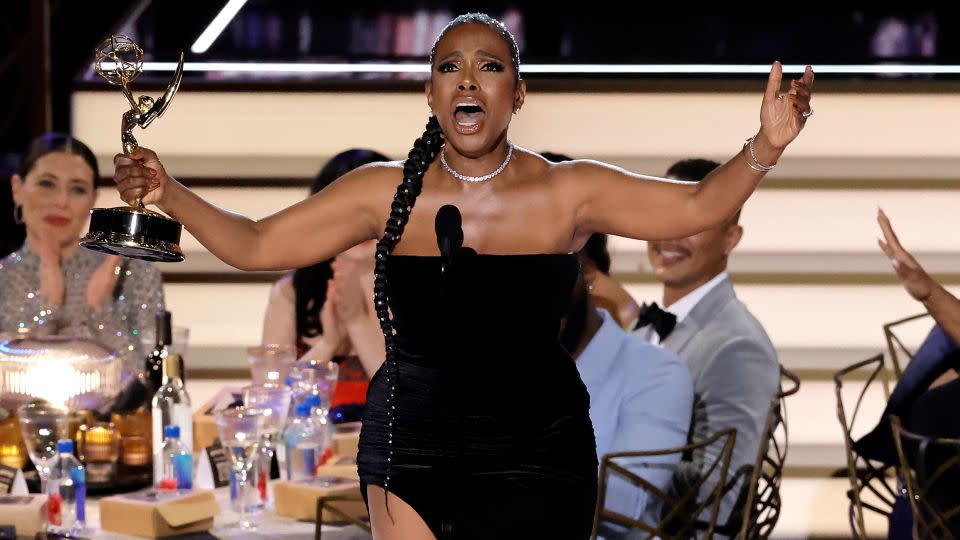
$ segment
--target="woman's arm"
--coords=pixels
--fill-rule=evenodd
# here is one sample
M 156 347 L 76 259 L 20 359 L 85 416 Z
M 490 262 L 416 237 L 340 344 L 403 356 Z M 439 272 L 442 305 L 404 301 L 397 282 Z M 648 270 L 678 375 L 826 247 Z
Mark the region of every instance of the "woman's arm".
M 809 65 L 801 78 L 792 82 L 790 91 L 782 96 L 778 94 L 783 70 L 777 61 L 771 70 L 761 106 L 761 125 L 759 133 L 730 160 L 713 171 L 699 183 L 680 182 L 631 173 L 623 169 L 593 161 L 581 160 L 557 165 L 557 173 L 570 179 L 578 203 L 577 220 L 579 233 L 602 232 L 639 239 L 671 239 L 685 237 L 723 223 L 738 211 L 757 186 L 768 168 L 775 164 L 786 147 L 800 132 L 810 114 L 810 89 L 815 78 Z
M 288 273 L 279 279 L 271 289 L 267 307 L 265 311 L 261 343 L 265 345 L 270 344 L 297 345 L 295 292 L 292 284 L 293 280 L 292 274 Z
M 960 301 L 930 276 L 916 260 L 901 244 L 890 223 L 889 219 L 883 211 L 879 209 L 877 218 L 884 236 L 884 240 L 878 240 L 880 248 L 890 260 L 906 291 L 916 300 L 921 302 L 934 319 L 939 324 L 954 343 L 960 344 Z
M 314 196 L 265 218 L 255 221 L 238 214 L 221 209 L 203 199 L 168 175 L 154 152 L 141 146 L 132 155 L 118 154 L 114 160 L 117 164 L 114 179 L 123 199 L 130 202 L 141 196 L 143 204 L 153 204 L 184 225 L 207 249 L 224 262 L 242 270 L 266 270 L 299 268 L 330 258 L 346 249 L 366 240 L 377 238 L 385 223 L 391 200 L 402 173 L 399 167 L 386 164 L 375 164 L 357 169 L 347 174 Z
M 339 318 L 343 321 L 344 329 L 368 377 L 372 377 L 385 360 L 385 343 L 373 303 L 373 273 L 345 276 L 341 272 L 336 275 L 332 289 L 333 299 Z

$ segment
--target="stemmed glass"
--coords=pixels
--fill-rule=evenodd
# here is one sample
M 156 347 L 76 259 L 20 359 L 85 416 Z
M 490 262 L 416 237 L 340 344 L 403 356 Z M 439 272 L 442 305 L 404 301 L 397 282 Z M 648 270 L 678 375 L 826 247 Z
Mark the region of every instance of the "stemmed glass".
M 267 416 L 263 410 L 244 407 L 222 410 L 216 413 L 216 424 L 222 446 L 231 458 L 237 481 L 240 519 L 238 525 L 239 531 L 248 532 L 256 530 L 255 513 L 247 517 L 245 501 L 250 497 L 248 479 L 248 474 L 258 459 L 264 421 Z
M 58 455 L 57 450 L 57 440 L 67 437 L 67 411 L 53 406 L 45 402 L 32 402 L 18 408 L 18 416 L 25 444 L 31 460 L 35 466 L 41 482 L 41 493 L 46 493 L 51 464 Z
M 248 348 L 248 360 L 250 365 L 252 382 L 259 384 L 283 384 L 285 380 L 296 361 L 296 348 L 289 344 L 264 344 L 264 345 Z
M 302 361 L 297 363 L 291 375 L 293 389 L 296 393 L 297 405 L 310 394 L 320 396 L 322 407 L 328 410 L 338 381 L 339 373 L 339 367 L 336 363 L 329 361 L 322 362 L 314 360 Z
M 291 402 L 293 392 L 288 387 L 275 384 L 255 384 L 243 388 L 244 407 L 263 410 L 265 416 L 261 433 L 260 450 L 261 458 L 254 475 L 257 480 L 257 486 L 266 490 L 266 486 L 269 481 L 271 463 L 277 451 L 280 434 L 285 426 Z M 267 502 L 265 494 L 261 496 L 262 502 Z

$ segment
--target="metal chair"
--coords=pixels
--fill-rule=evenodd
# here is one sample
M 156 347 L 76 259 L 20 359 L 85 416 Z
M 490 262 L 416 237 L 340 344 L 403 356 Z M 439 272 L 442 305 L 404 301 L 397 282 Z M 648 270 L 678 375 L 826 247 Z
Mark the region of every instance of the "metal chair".
M 614 525 L 627 529 L 636 529 L 661 539 L 710 538 L 714 532 L 723 486 L 721 481 L 706 490 L 706 497 L 700 501 L 701 490 L 711 477 L 726 478 L 732 456 L 736 435 L 735 429 L 728 429 L 716 433 L 700 442 L 680 447 L 650 451 L 610 453 L 602 457 L 599 475 L 599 492 L 591 539 L 597 538 L 602 526 Z M 697 473 L 683 476 L 690 481 L 679 487 L 675 480 L 671 488 L 664 489 L 654 485 L 635 472 L 618 463 L 618 460 L 629 459 L 634 470 L 640 458 L 648 458 L 676 454 L 678 459 L 686 453 L 702 450 L 714 444 L 721 444 L 721 450 L 712 462 L 705 462 Z M 607 486 L 611 473 L 624 478 L 636 488 L 647 492 L 650 501 L 661 505 L 661 517 L 657 523 L 650 523 L 606 509 Z M 698 529 L 697 518 L 704 515 L 708 516 L 706 532 L 701 535 Z
M 742 539 L 765 539 L 769 538 L 778 520 L 782 508 L 780 490 L 788 446 L 788 432 L 786 398 L 797 393 L 800 387 L 800 380 L 798 376 L 781 366 L 781 381 L 778 395 L 771 401 L 765 421 L 764 431 L 766 435 L 760 445 L 755 462 L 750 469 L 752 474 L 748 482 L 744 484 L 743 491 L 745 500 L 742 505 L 738 505 L 740 521 L 728 520 L 728 526 L 717 530 L 722 534 L 733 536 L 736 531 L 731 527 L 739 525 L 739 530 L 735 537 Z
M 337 521 L 341 521 L 358 527 L 368 533 L 371 533 L 371 526 L 369 522 L 356 518 L 348 512 L 342 509 L 338 503 L 352 503 L 363 502 L 363 498 L 359 491 L 354 493 L 317 497 L 316 508 L 315 540 L 321 540 L 322 536 L 323 513 L 326 509 L 337 518 Z
M 897 330 L 901 328 L 906 324 L 926 317 L 930 317 L 929 313 L 926 312 L 895 321 L 883 325 L 883 330 L 893 369 L 893 373 L 894 379 L 898 379 L 902 376 L 903 369 L 906 365 L 913 357 L 916 351 L 914 351 L 905 346 L 903 342 L 897 334 Z
M 852 435 L 858 413 L 868 390 L 877 381 L 883 385 L 885 398 L 889 397 L 886 369 L 883 354 L 878 354 L 868 359 L 848 366 L 834 373 L 835 392 L 837 403 L 837 414 L 843 433 L 848 475 L 851 484 L 846 496 L 849 500 L 848 517 L 853 538 L 863 539 L 867 538 L 864 516 L 864 509 L 889 517 L 896 497 L 896 475 L 895 467 L 866 459 L 855 450 Z M 852 411 L 845 407 L 842 392 L 844 381 L 854 379 L 864 371 L 868 374 L 863 388 L 859 393 Z M 864 501 L 864 493 L 868 493 L 876 500 L 872 502 Z
M 958 488 L 960 484 L 960 440 L 923 436 L 906 430 L 897 415 L 889 415 L 901 472 L 913 515 L 916 537 L 922 539 L 956 539 L 960 533 L 960 498 Z

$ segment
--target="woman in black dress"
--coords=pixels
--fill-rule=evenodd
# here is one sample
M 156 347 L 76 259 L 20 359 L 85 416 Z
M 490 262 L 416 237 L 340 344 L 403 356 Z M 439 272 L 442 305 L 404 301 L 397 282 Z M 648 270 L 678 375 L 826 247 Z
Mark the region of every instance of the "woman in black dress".
M 738 210 L 810 116 L 811 68 L 780 95 L 781 65 L 773 64 L 761 107 L 760 129 L 734 157 L 698 184 L 671 183 L 586 159 L 556 164 L 507 140 L 510 117 L 522 108 L 526 87 L 520 76 L 517 44 L 502 24 L 484 15 L 468 14 L 454 19 L 435 42 L 426 94 L 433 115 L 405 162 L 368 165 L 348 174 L 312 198 L 257 222 L 211 206 L 167 175 L 155 153 L 143 147 L 130 156 L 119 155 L 115 179 L 124 201 L 140 197 L 175 217 L 212 253 L 240 269 L 284 269 L 309 265 L 366 240 L 377 237 L 375 302 L 386 340 L 387 360 L 371 381 L 358 461 L 376 538 L 586 538 L 589 534 L 596 492 L 596 460 L 586 391 L 571 360 L 558 341 L 558 327 L 577 274 L 576 253 L 595 231 L 645 240 L 684 237 L 720 223 Z

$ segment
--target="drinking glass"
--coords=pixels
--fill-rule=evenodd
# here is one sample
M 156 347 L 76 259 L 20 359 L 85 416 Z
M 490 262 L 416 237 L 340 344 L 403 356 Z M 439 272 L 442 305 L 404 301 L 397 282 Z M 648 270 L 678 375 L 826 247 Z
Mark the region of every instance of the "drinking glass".
M 46 493 L 51 464 L 58 455 L 57 448 L 57 440 L 67 438 L 67 411 L 53 406 L 45 402 L 32 402 L 18 408 L 18 416 L 25 444 L 31 460 L 35 466 L 41 482 L 41 493 Z
M 257 530 L 256 513 L 247 514 L 245 501 L 250 497 L 248 475 L 258 456 L 264 421 L 267 416 L 263 410 L 244 407 L 231 408 L 216 412 L 216 423 L 220 439 L 223 447 L 230 457 L 237 480 L 240 519 L 237 525 L 239 530 L 246 533 Z

